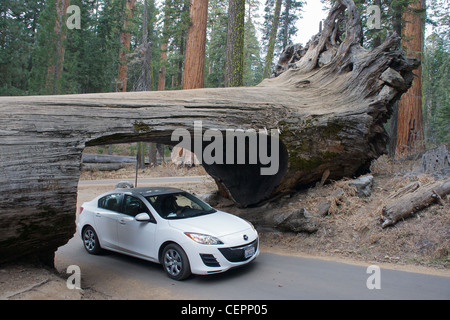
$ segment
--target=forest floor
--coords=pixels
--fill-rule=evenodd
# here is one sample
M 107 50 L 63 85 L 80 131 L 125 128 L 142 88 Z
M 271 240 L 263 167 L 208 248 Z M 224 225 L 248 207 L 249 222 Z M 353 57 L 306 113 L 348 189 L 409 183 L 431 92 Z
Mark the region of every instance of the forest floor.
M 382 228 L 380 223 L 381 209 L 388 202 L 388 197 L 411 182 L 416 181 L 423 185 L 433 182 L 437 178 L 418 172 L 419 161 L 394 161 L 384 156 L 373 162 L 370 174 L 374 177 L 370 197 L 359 197 L 348 185 L 349 179 L 328 182 L 299 192 L 290 196 L 285 196 L 258 209 L 239 209 L 232 202 L 222 199 L 215 207 L 245 217 L 265 209 L 283 212 L 304 208 L 318 221 L 317 231 L 310 233 L 281 232 L 275 229 L 256 224 L 260 236 L 261 250 L 275 253 L 316 257 L 352 263 L 376 264 L 390 268 L 450 276 L 450 196 L 443 198 L 441 204 L 435 204 L 390 227 Z M 103 299 L 101 293 L 90 292 L 66 294 L 65 280 L 51 270 L 38 268 L 28 265 L 11 266 L 0 266 L 0 299 Z M 139 170 L 139 177 L 200 176 L 207 175 L 202 167 L 180 168 L 170 164 L 164 164 L 156 168 Z M 80 180 L 116 179 L 134 179 L 135 171 L 133 165 L 113 172 L 91 171 L 83 172 Z M 216 183 L 211 179 L 202 183 L 192 183 L 173 185 L 198 195 L 217 192 Z M 79 186 L 78 195 L 78 206 L 99 194 L 108 191 L 106 186 Z M 320 203 L 331 198 L 334 202 L 326 215 L 319 214 L 317 209 Z

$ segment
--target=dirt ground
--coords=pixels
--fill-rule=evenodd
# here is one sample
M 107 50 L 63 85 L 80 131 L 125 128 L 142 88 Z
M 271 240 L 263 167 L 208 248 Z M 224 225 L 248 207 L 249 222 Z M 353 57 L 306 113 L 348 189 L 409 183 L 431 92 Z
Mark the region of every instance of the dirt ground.
M 295 209 L 304 208 L 320 222 L 315 233 L 304 233 L 282 232 L 256 224 L 260 234 L 261 250 L 282 254 L 318 257 L 352 263 L 372 263 L 388 268 L 450 276 L 450 197 L 443 198 L 440 204 L 435 204 L 390 227 L 382 229 L 380 222 L 381 209 L 388 201 L 389 196 L 402 187 L 416 180 L 423 186 L 436 180 L 434 176 L 418 173 L 418 161 L 395 162 L 383 156 L 372 164 L 371 173 L 374 177 L 371 197 L 359 197 L 348 185 L 348 180 L 330 181 L 324 185 L 307 189 L 290 196 L 283 197 L 272 203 L 265 205 L 264 209 L 284 212 Z M 0 266 L 0 299 L 108 299 L 100 293 L 90 290 L 66 290 L 65 275 L 58 274 L 53 270 L 30 264 Z M 139 177 L 190 176 L 201 176 L 206 174 L 202 168 L 176 168 L 170 165 L 163 165 L 157 170 L 151 169 L 140 170 Z M 134 168 L 130 167 L 114 172 L 83 172 L 81 180 L 117 178 L 122 179 L 134 179 Z M 78 207 L 83 203 L 104 192 L 110 190 L 112 186 L 78 186 Z M 172 186 L 181 188 L 198 195 L 218 191 L 213 179 L 199 184 L 172 184 Z M 245 217 L 262 211 L 260 209 L 238 209 L 229 202 L 224 201 L 219 204 L 220 209 Z M 319 216 L 318 205 L 325 200 L 333 202 L 327 215 Z

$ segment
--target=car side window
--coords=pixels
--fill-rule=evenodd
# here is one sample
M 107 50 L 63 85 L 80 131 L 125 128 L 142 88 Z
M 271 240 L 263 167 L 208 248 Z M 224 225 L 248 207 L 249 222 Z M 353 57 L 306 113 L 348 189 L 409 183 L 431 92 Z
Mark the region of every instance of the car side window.
M 99 199 L 98 203 L 98 207 L 101 208 L 113 211 L 119 212 L 120 210 L 120 202 L 121 194 L 111 194 L 103 197 Z
M 140 213 L 146 213 L 150 215 L 151 217 L 150 211 L 144 203 L 139 199 L 135 197 L 129 195 L 125 195 L 124 200 L 124 202 L 123 213 L 134 217 L 135 216 Z

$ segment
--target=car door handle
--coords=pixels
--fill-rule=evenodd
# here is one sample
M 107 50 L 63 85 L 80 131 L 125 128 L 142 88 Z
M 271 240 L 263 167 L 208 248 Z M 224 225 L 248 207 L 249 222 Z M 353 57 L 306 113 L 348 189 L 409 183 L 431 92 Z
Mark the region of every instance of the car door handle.
M 120 219 L 119 222 L 120 224 L 125 225 L 126 224 L 126 220 L 122 219 Z
M 101 218 L 102 216 L 100 213 L 96 212 L 95 215 L 96 217 Z

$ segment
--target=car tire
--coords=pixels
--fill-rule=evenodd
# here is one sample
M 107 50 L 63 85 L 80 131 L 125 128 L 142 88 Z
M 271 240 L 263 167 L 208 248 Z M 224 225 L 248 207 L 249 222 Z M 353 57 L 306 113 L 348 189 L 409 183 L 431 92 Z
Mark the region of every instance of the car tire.
M 173 279 L 178 281 L 183 280 L 187 278 L 191 275 L 190 264 L 187 256 L 183 249 L 178 245 L 173 243 L 168 245 L 164 248 L 161 261 L 165 271 L 169 277 Z
M 95 231 L 91 226 L 88 226 L 83 229 L 82 236 L 83 243 L 84 247 L 88 253 L 93 254 L 98 254 L 101 252 L 101 248 L 98 237 Z

